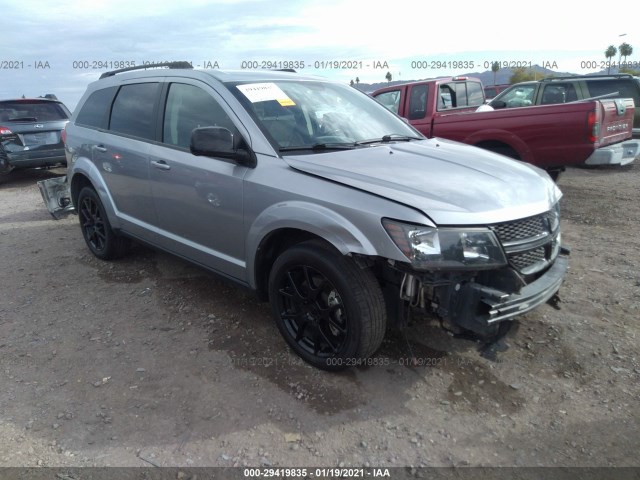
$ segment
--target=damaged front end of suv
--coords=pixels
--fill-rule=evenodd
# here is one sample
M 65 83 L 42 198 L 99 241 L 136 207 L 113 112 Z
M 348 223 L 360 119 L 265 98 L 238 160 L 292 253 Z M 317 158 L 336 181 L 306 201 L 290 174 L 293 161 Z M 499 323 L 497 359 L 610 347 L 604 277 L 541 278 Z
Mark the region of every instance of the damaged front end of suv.
M 384 228 L 411 263 L 389 262 L 386 278 L 398 293 L 395 303 L 398 321 L 401 326 L 408 320 L 408 311 L 416 308 L 436 314 L 446 328 L 456 333 L 467 330 L 488 339 L 500 333 L 503 322 L 531 310 L 555 297 L 567 271 L 569 249 L 561 247 L 559 204 L 545 213 L 518 220 L 490 225 L 485 228 L 435 228 L 408 224 L 387 219 L 383 221 Z

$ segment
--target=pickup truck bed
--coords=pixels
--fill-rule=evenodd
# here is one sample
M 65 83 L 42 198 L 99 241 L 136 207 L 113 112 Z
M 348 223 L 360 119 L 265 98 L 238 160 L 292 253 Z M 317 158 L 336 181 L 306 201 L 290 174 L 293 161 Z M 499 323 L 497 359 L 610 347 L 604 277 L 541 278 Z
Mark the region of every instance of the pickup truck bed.
M 388 108 L 404 118 L 425 136 L 447 138 L 483 148 L 531 163 L 545 169 L 555 177 L 565 166 L 598 163 L 613 163 L 614 158 L 620 163 L 631 161 L 640 153 L 640 142 L 631 140 L 634 109 L 633 99 L 612 99 L 590 100 L 565 104 L 537 106 L 491 111 L 475 111 L 484 100 L 464 92 L 477 92 L 479 81 L 463 77 L 420 81 L 376 90 L 372 95 Z
M 564 166 L 585 164 L 599 148 L 620 144 L 630 138 L 634 107 L 631 99 L 598 100 L 493 111 L 438 114 L 432 119 L 431 136 L 442 137 L 481 147 L 511 156 L 547 169 Z M 630 161 L 636 157 L 638 142 L 629 142 L 637 144 L 635 148 L 630 148 Z

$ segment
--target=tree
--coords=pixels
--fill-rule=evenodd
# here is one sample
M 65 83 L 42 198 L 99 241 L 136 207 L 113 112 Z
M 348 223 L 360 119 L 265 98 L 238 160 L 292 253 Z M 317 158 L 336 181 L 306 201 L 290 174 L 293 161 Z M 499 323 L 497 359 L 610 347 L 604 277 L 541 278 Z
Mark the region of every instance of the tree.
M 610 59 L 614 57 L 616 55 L 617 51 L 616 47 L 614 45 L 610 45 L 606 50 L 605 52 L 605 56 L 608 60 L 609 65 L 608 68 L 608 74 L 610 74 L 610 67 L 611 69 L 610 63 Z
M 393 81 L 392 80 L 392 74 L 388 71 L 385 77 L 385 79 L 389 82 Z
M 628 56 L 632 55 L 633 51 L 633 49 L 631 45 L 625 42 L 626 43 L 622 43 L 619 47 L 620 56 L 625 58 L 624 59 L 625 65 Z
M 538 80 L 543 78 L 546 76 L 524 67 L 519 67 L 512 70 L 512 74 L 508 83 L 513 84 L 533 80 Z
M 495 86 L 496 82 L 496 75 L 497 73 L 500 69 L 500 62 L 496 61 L 494 62 L 493 62 L 491 66 L 491 70 L 493 73 L 493 83 Z
M 356 84 L 359 84 L 360 82 L 359 76 L 358 78 L 357 76 L 355 80 Z

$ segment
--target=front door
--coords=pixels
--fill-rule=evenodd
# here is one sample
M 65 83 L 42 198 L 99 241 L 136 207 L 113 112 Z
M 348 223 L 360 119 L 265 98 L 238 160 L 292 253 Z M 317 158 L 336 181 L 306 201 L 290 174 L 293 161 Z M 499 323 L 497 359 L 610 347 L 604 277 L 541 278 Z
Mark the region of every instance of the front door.
M 243 179 L 248 169 L 229 160 L 192 155 L 189 150 L 191 133 L 196 127 L 219 126 L 227 128 L 235 135 L 239 133 L 233 122 L 220 104 L 218 95 L 209 86 L 186 83 L 169 84 L 164 109 L 162 143 L 151 146 L 149 154 L 149 172 L 163 246 L 175 252 L 189 257 L 208 267 L 234 278 L 244 279 Z

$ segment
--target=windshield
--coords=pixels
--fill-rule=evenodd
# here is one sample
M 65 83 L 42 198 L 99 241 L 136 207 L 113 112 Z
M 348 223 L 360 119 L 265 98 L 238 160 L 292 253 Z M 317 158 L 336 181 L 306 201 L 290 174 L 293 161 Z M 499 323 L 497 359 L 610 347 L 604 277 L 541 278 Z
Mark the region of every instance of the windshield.
M 319 81 L 284 81 L 236 84 L 229 88 L 243 104 L 277 150 L 305 150 L 316 151 L 328 148 L 357 148 L 375 141 L 386 142 L 398 140 L 423 139 L 420 134 L 369 96 L 349 86 Z

